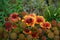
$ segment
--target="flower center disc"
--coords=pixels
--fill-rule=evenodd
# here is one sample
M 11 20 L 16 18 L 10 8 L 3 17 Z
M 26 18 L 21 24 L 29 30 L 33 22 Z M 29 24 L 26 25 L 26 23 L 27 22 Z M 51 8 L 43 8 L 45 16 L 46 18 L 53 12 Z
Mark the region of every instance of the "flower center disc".
M 19 16 L 14 14 L 12 17 L 13 19 L 14 17 L 14 19 L 18 17 Z
M 26 21 L 28 24 L 32 22 L 32 18 L 27 19 Z

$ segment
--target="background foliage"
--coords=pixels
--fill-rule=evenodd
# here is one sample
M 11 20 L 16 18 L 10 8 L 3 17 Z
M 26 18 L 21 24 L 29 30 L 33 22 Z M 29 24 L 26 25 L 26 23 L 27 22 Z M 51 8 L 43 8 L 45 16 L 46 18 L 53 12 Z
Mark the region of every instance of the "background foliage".
M 58 0 L 53 0 L 55 1 L 50 0 L 46 1 L 48 0 L 0 0 L 0 24 L 3 25 L 5 21 L 4 22 L 4 18 L 10 16 L 8 15 L 14 12 L 18 12 L 17 13 L 21 14 L 22 10 L 23 11 L 30 13 L 34 13 L 33 12 L 37 14 L 38 15 L 43 15 L 48 21 L 52 21 L 54 19 L 58 21 L 60 21 L 60 11 L 59 13 L 60 9 L 60 2 L 59 4 L 60 1 Z M 58 3 L 58 1 L 59 1 L 59 2 Z

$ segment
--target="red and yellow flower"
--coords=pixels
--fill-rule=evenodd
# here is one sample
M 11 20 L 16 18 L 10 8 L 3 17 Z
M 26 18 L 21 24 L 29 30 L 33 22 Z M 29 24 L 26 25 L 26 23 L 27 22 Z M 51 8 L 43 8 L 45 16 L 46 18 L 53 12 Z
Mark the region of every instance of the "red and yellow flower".
M 45 22 L 45 20 L 43 16 L 37 16 L 36 19 L 36 24 L 41 24 L 39 23 Z
M 36 20 L 34 17 L 33 17 L 26 15 L 23 20 L 27 25 L 28 26 L 32 26 L 33 28 Z
M 23 32 L 25 34 L 31 34 L 33 32 L 27 28 L 25 28 Z
M 49 22 L 44 22 L 39 25 L 43 28 L 45 28 L 50 29 L 51 25 Z
M 21 21 L 21 19 L 15 11 L 12 15 L 11 13 L 9 18 L 11 22 L 18 22 L 20 19 Z

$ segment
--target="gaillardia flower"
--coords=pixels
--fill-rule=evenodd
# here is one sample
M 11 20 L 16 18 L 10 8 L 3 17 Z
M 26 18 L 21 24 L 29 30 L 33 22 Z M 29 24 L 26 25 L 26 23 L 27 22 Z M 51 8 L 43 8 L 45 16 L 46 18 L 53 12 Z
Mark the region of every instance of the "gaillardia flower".
M 12 40 L 16 40 L 17 38 L 17 34 L 13 32 L 11 34 L 10 32 L 10 37 Z
M 45 22 L 45 20 L 43 16 L 37 16 L 36 19 L 36 24 L 41 24 L 39 23 Z
M 48 35 L 48 37 L 52 39 L 53 37 L 54 39 L 54 33 L 53 32 L 49 32 Z
M 25 38 L 24 34 L 19 34 L 19 40 L 25 40 Z
M 38 33 L 36 32 L 34 32 L 30 35 L 34 38 L 39 38 Z
M 48 22 L 44 22 L 39 25 L 43 28 L 47 28 L 48 30 L 51 26 L 52 25 Z
M 30 35 L 29 34 L 26 38 L 26 40 L 32 40 L 34 38 Z
M 12 27 L 10 26 L 12 26 L 11 22 L 8 22 L 8 20 L 5 24 L 5 26 L 6 30 L 11 31 L 12 29 Z
M 34 27 L 35 22 L 35 18 L 30 16 L 25 16 L 23 21 L 28 25 L 26 26 L 30 26 Z
M 18 16 L 18 14 L 14 12 L 12 15 L 11 13 L 9 18 L 11 22 L 19 22 L 17 21 L 22 19 Z
M 27 28 L 25 28 L 23 32 L 25 34 L 30 34 L 32 31 Z

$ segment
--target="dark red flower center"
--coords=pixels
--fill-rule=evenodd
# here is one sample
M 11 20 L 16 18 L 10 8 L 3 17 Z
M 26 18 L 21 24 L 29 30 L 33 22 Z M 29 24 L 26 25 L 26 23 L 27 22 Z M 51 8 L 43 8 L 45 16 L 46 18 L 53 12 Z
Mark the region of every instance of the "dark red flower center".
M 26 23 L 28 23 L 28 24 L 33 22 L 32 18 L 28 18 L 30 19 L 26 19 Z
M 27 27 L 24 31 L 27 33 L 30 31 Z
M 35 31 L 33 34 L 32 32 L 32 37 L 37 37 L 37 33 Z
M 7 22 L 5 23 L 5 27 L 7 30 L 11 30 L 11 25 L 13 25 L 9 22 Z
M 42 18 L 37 18 L 37 22 L 43 22 Z
M 12 18 L 14 18 L 14 19 L 18 17 L 18 15 L 14 14 L 13 13 Z
M 45 27 L 49 27 L 51 25 L 48 23 L 44 23 L 43 26 Z
M 5 25 L 5 27 L 11 27 L 11 23 L 10 22 L 6 22 Z

